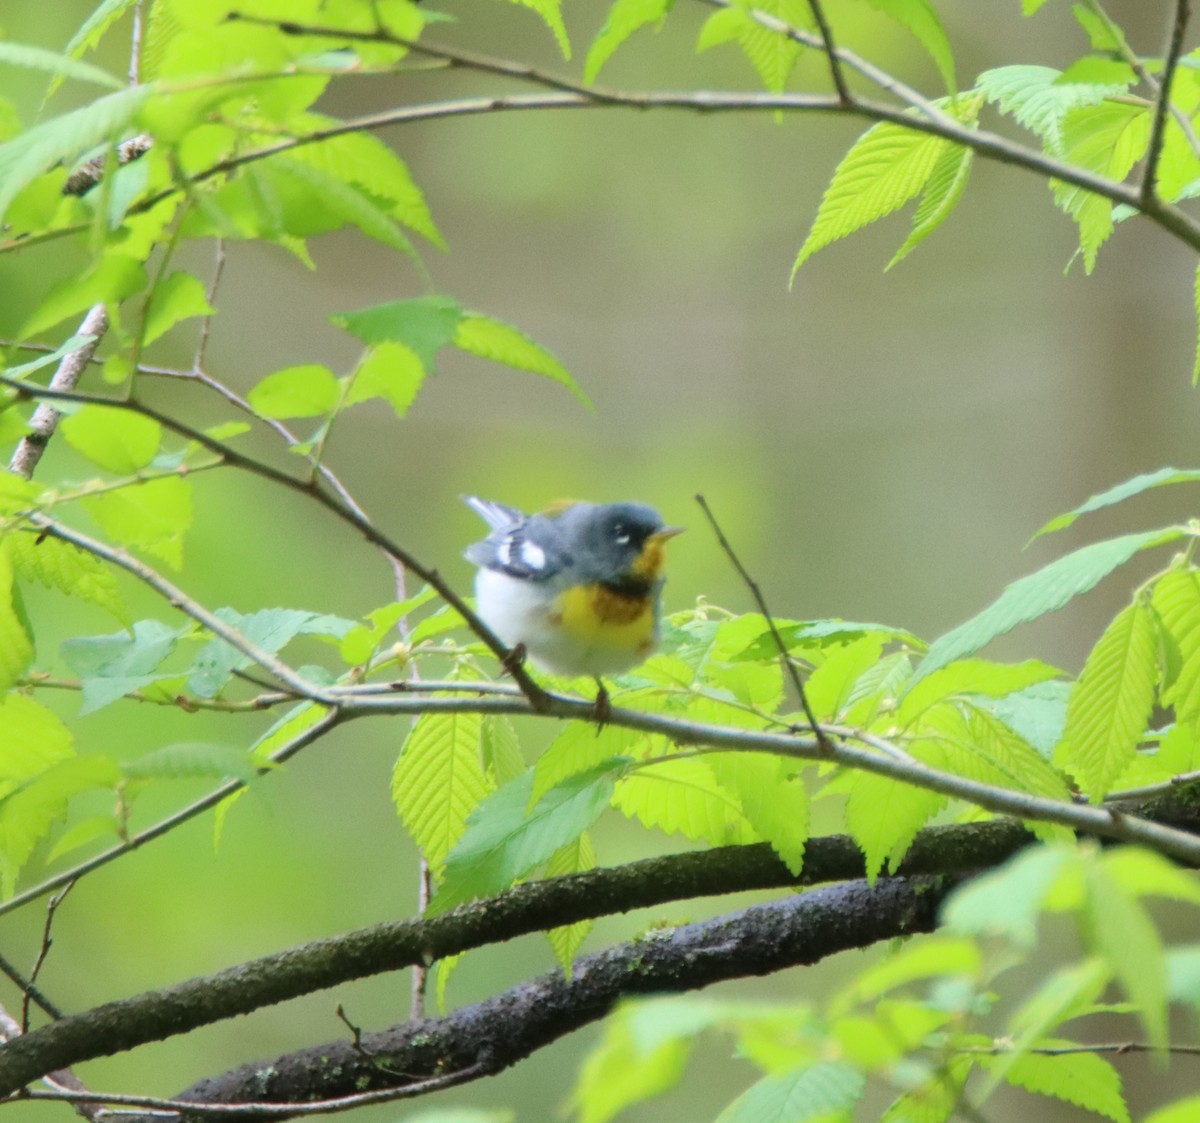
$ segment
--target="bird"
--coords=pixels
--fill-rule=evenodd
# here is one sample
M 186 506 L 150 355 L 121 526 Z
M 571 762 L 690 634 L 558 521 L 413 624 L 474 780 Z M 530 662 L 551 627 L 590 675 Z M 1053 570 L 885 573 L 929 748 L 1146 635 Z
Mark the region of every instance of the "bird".
M 635 502 L 598 504 L 568 499 L 530 516 L 510 506 L 472 496 L 462 498 L 492 529 L 486 538 L 467 547 L 464 556 L 478 568 L 475 585 L 477 613 L 490 630 L 521 659 L 550 674 L 566 677 L 593 676 L 599 688 L 596 705 L 597 718 L 602 721 L 608 698 L 601 676 L 622 673 L 644 661 L 656 648 L 660 638 L 661 592 L 664 583 L 665 543 L 684 529 L 668 525 L 654 508 Z

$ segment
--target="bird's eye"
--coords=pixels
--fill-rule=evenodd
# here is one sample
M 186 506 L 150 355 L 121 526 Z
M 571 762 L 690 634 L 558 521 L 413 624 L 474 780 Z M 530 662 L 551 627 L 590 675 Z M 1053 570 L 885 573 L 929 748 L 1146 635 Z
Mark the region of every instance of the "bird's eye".
M 614 541 L 619 545 L 627 545 L 631 540 L 631 535 L 627 527 L 622 524 L 617 524 L 613 529 Z

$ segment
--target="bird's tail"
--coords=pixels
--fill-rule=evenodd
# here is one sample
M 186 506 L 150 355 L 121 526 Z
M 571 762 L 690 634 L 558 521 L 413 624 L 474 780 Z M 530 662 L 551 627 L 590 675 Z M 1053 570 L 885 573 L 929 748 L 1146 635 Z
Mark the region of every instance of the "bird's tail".
M 473 496 L 462 496 L 463 501 L 494 529 L 499 529 L 511 526 L 524 520 L 524 515 L 520 510 L 492 501 Z

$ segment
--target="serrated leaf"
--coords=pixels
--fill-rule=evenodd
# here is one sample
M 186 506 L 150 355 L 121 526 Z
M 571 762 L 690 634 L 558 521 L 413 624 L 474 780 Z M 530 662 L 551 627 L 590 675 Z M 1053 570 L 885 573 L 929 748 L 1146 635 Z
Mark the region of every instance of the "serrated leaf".
M 1161 940 L 1155 925 L 1139 899 L 1124 888 L 1102 863 L 1092 862 L 1086 872 L 1086 890 L 1083 917 L 1086 936 L 1091 947 L 1102 956 L 1132 1002 L 1152 1044 L 1157 1048 L 1165 1048 L 1168 1042 L 1167 1012 L 1167 981 L 1165 959 Z
M 927 676 L 915 687 L 907 692 L 896 714 L 896 721 L 903 729 L 933 704 L 948 698 L 978 695 L 1001 697 L 1020 691 L 1034 684 L 1062 676 L 1063 671 L 1038 660 L 1027 660 L 1019 664 L 1000 664 L 981 659 L 970 658 L 956 661 Z
M 953 51 L 948 37 L 935 9 L 925 0 L 868 0 L 869 4 L 909 31 L 926 50 L 934 62 L 949 92 L 953 93 L 957 89 Z
M 63 53 L 68 57 L 76 60 L 95 46 L 106 32 L 137 0 L 103 0 L 100 4 L 90 13 L 68 43 Z M 51 80 L 45 95 L 46 101 L 52 96 L 61 84 L 62 78 L 57 76 Z
M 272 174 L 292 181 L 292 186 L 305 189 L 305 198 L 293 212 L 293 218 L 300 218 L 301 212 L 311 210 L 314 226 L 310 229 L 303 221 L 297 226 L 289 221 L 288 232 L 303 236 L 329 229 L 329 217 L 337 217 L 342 223 L 352 224 L 369 237 L 412 258 L 417 258 L 416 250 L 395 219 L 367 195 L 341 177 L 315 165 L 275 156 L 270 165 Z
M 275 654 L 299 635 L 326 635 L 341 639 L 353 626 L 352 622 L 338 617 L 301 610 L 278 608 L 264 609 L 243 616 L 230 608 L 219 608 L 215 615 L 265 652 Z M 221 638 L 213 638 L 197 655 L 188 680 L 189 689 L 202 698 L 214 698 L 228 681 L 234 671 L 250 666 L 252 661 Z
M 1200 906 L 1200 886 L 1193 872 L 1182 869 L 1154 851 L 1132 846 L 1123 846 L 1105 851 L 1100 857 L 1099 861 L 1106 874 L 1130 894 L 1138 898 L 1150 895 Z
M 84 498 L 83 505 L 108 536 L 120 544 L 144 551 L 160 558 L 177 570 L 182 566 L 183 537 L 192 520 L 192 490 L 190 482 L 178 477 L 165 477 Z
M 567 724 L 538 759 L 534 767 L 534 778 L 530 799 L 535 802 L 570 776 L 591 770 L 602 762 L 614 758 L 634 755 L 633 746 L 640 736 L 633 731 L 613 725 L 594 726 L 584 722 L 572 722 Z
M 647 828 L 680 834 L 691 840 L 706 840 L 715 846 L 751 840 L 745 836 L 746 824 L 739 802 L 718 783 L 712 769 L 706 761 L 693 758 L 666 758 L 643 766 L 619 781 L 613 796 L 613 805 L 625 815 L 636 818 Z
M 578 1123 L 606 1123 L 626 1108 L 661 1094 L 675 1085 L 681 1077 L 692 1047 L 692 1037 L 673 1036 L 641 1048 L 632 1026 L 632 1007 L 621 1007 L 607 1022 L 601 1044 L 592 1050 L 581 1067 L 579 1077 L 571 1094 L 571 1106 L 578 1114 Z
M 384 398 L 392 407 L 397 417 L 404 418 L 425 380 L 425 370 L 416 352 L 405 344 L 386 340 L 368 349 L 350 379 L 346 396 L 346 404 L 351 405 L 378 397 Z
M 189 318 L 212 315 L 217 311 L 209 302 L 203 283 L 194 275 L 181 271 L 174 271 L 153 289 L 146 311 L 142 343 L 148 346 L 180 322 Z
M 0 42 L 0 64 L 6 64 L 25 69 L 31 69 L 50 73 L 61 79 L 69 78 L 104 86 L 111 90 L 120 90 L 124 88 L 124 82 L 101 68 L 43 48 L 10 42 Z
M 457 325 L 453 341 L 458 348 L 486 359 L 546 377 L 564 386 L 586 406 L 591 407 L 591 403 L 570 374 L 557 359 L 515 328 L 498 320 L 475 313 L 464 313 Z
M 1156 629 L 1152 612 L 1140 600 L 1126 607 L 1111 623 L 1091 651 L 1069 700 L 1062 761 L 1081 781 L 1082 786 L 1094 803 L 1101 801 L 1115 779 L 1134 756 L 1154 704 L 1157 663 Z
M 32 534 L 18 534 L 9 539 L 12 563 L 18 575 L 105 609 L 122 622 L 128 619 L 128 610 L 118 590 L 114 575 L 102 561 L 71 543 L 51 537 L 40 540 Z
M 391 789 L 392 797 L 404 826 L 435 873 L 439 875 L 447 856 L 462 835 L 469 815 L 493 790 L 480 762 L 481 716 L 477 714 L 427 714 L 418 718 L 405 742 L 393 772 Z
M 884 122 L 874 126 L 859 138 L 838 166 L 820 204 L 817 216 L 793 266 L 792 275 L 818 250 L 895 211 L 924 189 L 950 142 L 891 122 Z
M 152 92 L 152 86 L 142 85 L 127 88 L 93 101 L 74 111 L 36 125 L 0 146 L 0 220 L 4 216 L 16 195 L 39 176 L 60 163 L 71 164 L 80 155 L 115 136 L 128 127 L 142 105 Z
M 850 1065 L 831 1061 L 823 1061 L 783 1074 L 765 1077 L 752 1086 L 725 1109 L 717 1118 L 717 1123 L 804 1123 L 840 1112 L 848 1112 L 860 1099 L 865 1089 L 865 1077 Z
M 1059 515 L 1045 523 L 1032 537 L 1032 541 L 1045 534 L 1070 526 L 1081 516 L 1113 505 L 1151 489 L 1175 483 L 1200 481 L 1200 470 L 1177 469 L 1168 467 L 1134 477 L 1102 492 L 1095 494 L 1073 510 Z
M 1192 728 L 1200 717 L 1200 571 L 1188 567 L 1171 569 L 1156 582 L 1152 595 L 1152 606 L 1165 628 L 1177 660 L 1177 667 L 1164 676 L 1163 704 L 1173 707 L 1178 721 Z
M 626 763 L 618 759 L 570 777 L 548 792 L 529 810 L 534 775 L 527 771 L 486 798 L 470 815 L 464 833 L 447 857 L 440 887 L 426 915 L 437 915 L 467 900 L 489 896 L 506 888 L 574 840 L 592 824 L 609 803 L 616 774 Z
M 832 720 L 837 718 L 848 704 L 855 684 L 880 658 L 885 638 L 878 635 L 869 635 L 835 651 L 809 675 L 805 688 L 809 704 L 818 719 Z
M 1061 71 L 1048 67 L 1033 65 L 1014 65 L 987 70 L 978 75 L 976 86 L 998 109 L 1040 137 L 1051 154 L 1061 156 L 1066 152 L 1063 131 L 1064 119 L 1071 110 L 1101 104 L 1105 99 L 1125 93 L 1123 84 L 1061 83 Z
M 398 300 L 351 312 L 338 313 L 331 317 L 333 323 L 368 344 L 376 344 L 388 341 L 403 343 L 416 352 L 427 372 L 434 369 L 437 351 L 454 340 L 460 322 L 464 314 L 457 301 L 442 295 L 404 300 Z
M 41 704 L 24 694 L 9 694 L 0 698 L 0 727 L 3 731 L 3 739 L 0 743 L 0 796 L 11 792 L 17 785 L 38 775 L 54 765 L 74 756 L 73 736 L 60 718 Z
M 490 778 L 497 787 L 506 784 L 525 771 L 526 765 L 516 730 L 511 720 L 506 715 L 484 715 L 481 745 L 482 760 Z
M 560 877 L 590 870 L 596 867 L 596 857 L 590 834 L 585 830 L 573 841 L 560 848 L 545 863 L 543 873 L 548 878 Z M 570 977 L 573 960 L 594 925 L 593 921 L 586 920 L 549 929 L 546 934 L 553 951 L 568 978 Z
M 0 548 L 0 691 L 5 691 L 21 677 L 31 664 L 34 653 L 33 646 L 16 606 L 14 598 L 17 591 L 14 586 L 12 561 L 6 548 Z
M 673 6 L 675 0 L 616 0 L 609 9 L 605 22 L 588 51 L 584 69 L 584 80 L 588 83 L 594 82 L 603 66 L 619 46 L 641 27 L 661 21 Z
M 257 777 L 257 767 L 244 751 L 221 745 L 198 742 L 181 742 L 160 747 L 122 765 L 122 772 L 128 777 L 141 779 L 154 778 L 170 779 L 193 778 L 235 779 L 248 783 Z
M 1005 1074 L 1006 1082 L 1038 1095 L 1051 1096 L 1112 1119 L 1116 1123 L 1129 1123 L 1130 1115 L 1123 1099 L 1121 1078 L 1116 1069 L 1104 1058 L 1082 1051 L 1055 1055 L 1026 1054 L 1014 1061 Z M 1037 1047 L 1050 1049 L 1068 1047 L 1073 1043 L 1051 1040 L 1037 1043 Z M 982 1058 L 983 1067 L 989 1067 L 989 1058 Z
M 162 427 L 156 420 L 129 410 L 88 404 L 61 421 L 60 430 L 69 444 L 98 466 L 119 474 L 134 474 L 149 464 L 158 453 L 162 436 Z
M 253 387 L 247 396 L 250 404 L 260 415 L 272 418 L 287 418 L 321 416 L 332 411 L 341 399 L 342 390 L 337 378 L 329 368 L 320 364 L 304 364 L 286 368 L 268 375 Z
M 561 13 L 561 0 L 509 0 L 509 2 L 529 8 L 538 14 L 554 36 L 564 59 L 571 59 L 571 49 L 569 39 Z
M 40 334 L 65 319 L 74 316 L 99 303 L 117 303 L 144 289 L 148 282 L 143 264 L 122 253 L 109 253 L 78 274 L 74 274 L 53 285 L 21 328 L 20 335 L 23 339 Z
M 795 876 L 801 872 L 806 844 L 810 833 L 810 810 L 808 794 L 803 782 L 795 772 L 795 763 L 783 757 L 746 753 L 720 753 L 707 758 L 719 783 L 734 793 L 748 822 L 761 837 L 769 843 Z
M 1072 851 L 1065 847 L 1036 846 L 1025 849 L 995 870 L 982 875 L 952 892 L 942 907 L 941 921 L 948 931 L 979 936 L 1000 936 L 1021 947 L 1032 948 L 1037 942 L 1036 922 L 1047 897 L 1072 859 Z
M 846 828 L 864 855 L 867 879 L 873 883 L 886 863 L 892 872 L 896 870 L 916 834 L 947 802 L 944 795 L 883 776 L 862 772 L 852 777 L 845 813 Z
M 83 703 L 80 714 L 91 713 L 127 694 L 163 678 L 158 669 L 174 650 L 179 632 L 155 620 L 143 620 L 135 623 L 130 629 L 107 635 L 73 638 L 62 643 L 62 654 L 70 669 L 83 680 Z
M 1178 540 L 1184 532 L 1177 527 L 1128 535 L 1091 544 L 1058 559 L 1035 573 L 1011 583 L 1000 597 L 982 612 L 937 640 L 931 647 L 910 681 L 909 688 L 941 667 L 973 653 L 1019 624 L 1028 622 L 1063 606 L 1076 596 L 1091 589 L 1102 579 L 1142 550 Z
M 885 268 L 889 270 L 903 259 L 948 218 L 965 192 L 973 162 L 974 151 L 967 147 L 951 147 L 939 157 L 930 175 L 913 216 L 911 232 Z

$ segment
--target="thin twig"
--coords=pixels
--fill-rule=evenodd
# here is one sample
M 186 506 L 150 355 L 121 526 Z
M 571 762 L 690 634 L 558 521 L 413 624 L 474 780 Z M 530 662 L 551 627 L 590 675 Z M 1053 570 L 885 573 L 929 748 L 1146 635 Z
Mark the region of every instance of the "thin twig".
M 63 358 L 48 385 L 58 391 L 69 392 L 74 390 L 108 327 L 108 317 L 103 303 L 98 303 L 91 308 L 80 325 L 77 335 L 92 337 L 80 347 Z M 41 401 L 34 412 L 29 423 L 29 432 L 19 443 L 9 463 L 9 470 L 26 479 L 30 479 L 63 415 L 46 401 Z
M 4 955 L 0 953 L 0 972 L 9 978 L 23 995 L 29 995 L 36 1004 L 49 1016 L 56 1019 L 63 1016 L 63 1011 L 54 1003 L 30 980 L 23 975 Z
M 1164 56 L 1164 68 L 1152 121 L 1140 194 L 1144 206 L 1151 204 L 1156 198 L 1157 171 L 1163 148 L 1165 128 L 1173 80 L 1182 50 L 1183 41 L 1190 13 L 1190 0 L 1176 0 L 1173 19 Z
M 758 584 L 743 565 L 727 539 L 703 495 L 697 494 L 695 499 L 705 515 L 721 547 L 749 590 L 765 620 L 778 650 L 781 662 L 797 693 L 806 717 L 820 747 L 830 754 L 833 747 L 811 709 L 803 683 Z
M 848 108 L 855 103 L 846 81 L 841 62 L 829 23 L 820 0 L 808 0 L 808 4 L 821 36 L 824 53 L 827 57 L 832 82 L 842 104 Z
M 210 333 L 213 314 L 208 312 L 201 320 L 196 348 L 193 358 L 192 373 L 193 377 L 199 378 L 202 373 Z M 227 256 L 224 238 L 218 237 L 215 243 L 215 261 L 213 275 L 206 296 L 206 303 L 212 308 L 222 278 Z
M 136 0 L 133 9 L 132 17 L 130 62 L 128 72 L 128 81 L 130 86 L 136 87 L 141 81 L 141 58 L 143 33 L 144 0 Z
M 41 1079 L 46 1086 L 56 1092 L 77 1093 L 87 1093 L 87 1088 L 74 1074 L 71 1069 L 62 1069 L 43 1075 Z M 0 1006 L 0 1042 L 9 1042 L 22 1035 L 26 1030 L 12 1018 L 4 1008 Z M 75 1112 L 90 1123 L 95 1123 L 104 1113 L 101 1105 L 83 1102 L 73 1104 Z
M 485 1067 L 480 1063 L 447 1074 L 416 1081 L 400 1087 L 376 1090 L 332 1099 L 306 1102 L 264 1102 L 208 1103 L 112 1093 L 35 1091 L 27 1091 L 16 1098 L 23 1100 L 60 1101 L 74 1104 L 95 1103 L 144 1108 L 176 1115 L 221 1118 L 286 1118 L 338 1113 L 362 1107 L 414 1098 L 472 1081 L 485 1074 Z
M 31 999 L 31 988 L 36 984 L 42 968 L 53 944 L 52 932 L 54 919 L 58 908 L 76 883 L 74 879 L 65 885 L 62 890 L 51 897 L 47 905 L 40 947 L 29 977 L 29 985 L 23 988 L 21 1016 L 21 1032 L 26 1033 L 29 1029 L 29 1019 Z

